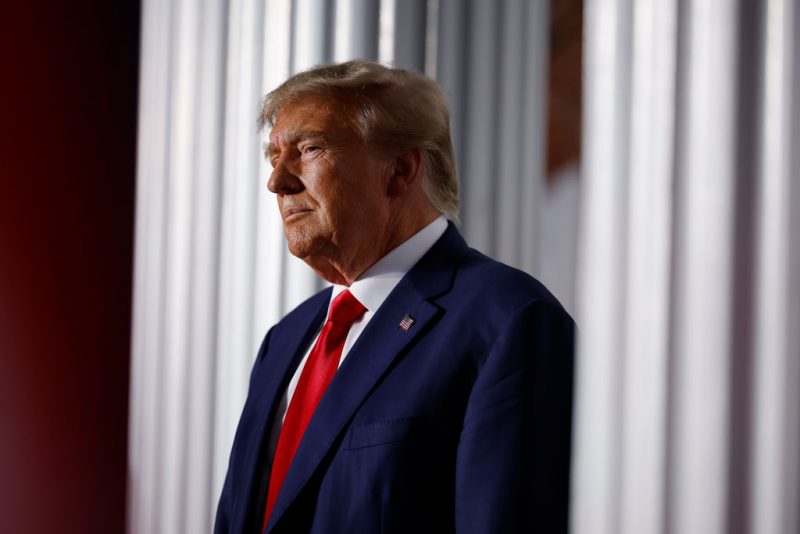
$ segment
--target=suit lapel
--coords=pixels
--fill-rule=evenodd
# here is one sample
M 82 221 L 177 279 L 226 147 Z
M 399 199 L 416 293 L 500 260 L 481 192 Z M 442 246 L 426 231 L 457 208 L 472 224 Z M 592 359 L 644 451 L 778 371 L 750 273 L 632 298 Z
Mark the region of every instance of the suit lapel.
M 361 404 L 400 353 L 418 336 L 434 324 L 442 310 L 430 300 L 450 289 L 457 264 L 468 248 L 452 224 L 436 244 L 400 282 L 373 317 L 354 345 L 323 396 L 304 434 L 281 489 L 266 530 L 268 534 L 309 480 L 339 435 L 343 432 Z M 407 315 L 414 319 L 409 329 L 401 328 L 400 323 Z
M 255 510 L 256 517 L 247 518 L 246 522 L 253 521 L 260 526 L 263 518 L 263 503 L 259 502 L 260 485 L 268 478 L 270 466 L 265 461 L 267 445 L 279 403 L 306 349 L 324 319 L 331 293 L 330 289 L 317 294 L 308 304 L 309 310 L 296 310 L 297 315 L 294 320 L 288 315 L 286 327 L 272 332 L 267 353 L 272 360 L 269 364 L 261 366 L 254 380 L 251 393 L 256 395 L 251 413 L 261 414 L 254 435 L 260 439 L 250 441 L 244 461 L 244 472 L 249 474 L 246 494 L 252 504 L 244 509 Z

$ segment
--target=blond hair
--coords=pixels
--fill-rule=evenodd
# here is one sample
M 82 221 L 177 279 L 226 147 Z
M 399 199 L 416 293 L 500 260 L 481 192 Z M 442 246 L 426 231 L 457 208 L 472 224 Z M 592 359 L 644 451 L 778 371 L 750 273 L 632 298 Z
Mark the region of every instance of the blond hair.
M 387 67 L 371 61 L 356 60 L 344 63 L 317 67 L 294 75 L 264 98 L 259 115 L 259 128 L 272 127 L 284 105 L 310 95 L 319 95 L 344 98 L 353 112 L 351 119 L 362 141 L 382 149 L 420 149 L 423 154 L 423 174 L 422 187 L 432 207 L 454 221 L 458 221 L 458 179 L 449 126 L 449 115 L 444 94 L 439 85 L 429 77 L 405 69 Z

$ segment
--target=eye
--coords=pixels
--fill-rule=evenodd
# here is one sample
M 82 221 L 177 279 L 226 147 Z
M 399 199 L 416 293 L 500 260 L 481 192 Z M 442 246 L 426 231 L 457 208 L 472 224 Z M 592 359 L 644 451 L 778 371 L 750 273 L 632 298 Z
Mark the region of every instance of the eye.
M 313 154 L 321 150 L 321 147 L 314 145 L 306 145 L 302 147 L 301 148 L 301 153 L 305 155 L 308 154 L 308 155 Z

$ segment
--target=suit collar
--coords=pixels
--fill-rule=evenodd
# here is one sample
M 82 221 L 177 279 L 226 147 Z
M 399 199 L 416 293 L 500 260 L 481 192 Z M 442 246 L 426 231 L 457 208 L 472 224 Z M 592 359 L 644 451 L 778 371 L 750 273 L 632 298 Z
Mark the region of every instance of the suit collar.
M 271 531 L 310 479 L 330 449 L 342 434 L 364 400 L 390 367 L 392 363 L 415 338 L 428 327 L 433 325 L 443 311 L 434 303 L 434 298 L 451 290 L 458 264 L 468 248 L 453 224 L 449 223 L 446 232 L 399 283 L 380 307 L 358 339 L 327 389 L 307 427 L 273 509 L 266 532 Z M 414 320 L 410 328 L 404 329 L 398 325 L 408 315 Z M 271 406 L 273 413 L 276 403 Z
M 349 288 L 350 292 L 371 312 L 375 312 L 386 299 L 391 292 L 402 279 L 435 244 L 447 229 L 447 221 L 443 216 L 439 216 L 391 251 L 364 272 Z M 332 298 L 347 288 L 346 286 L 334 285 Z

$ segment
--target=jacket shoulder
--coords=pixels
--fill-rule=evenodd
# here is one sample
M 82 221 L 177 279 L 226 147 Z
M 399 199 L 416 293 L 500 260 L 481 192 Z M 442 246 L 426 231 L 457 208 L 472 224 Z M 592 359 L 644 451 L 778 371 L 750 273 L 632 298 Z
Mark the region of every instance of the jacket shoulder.
M 536 278 L 525 272 L 488 257 L 472 248 L 468 250 L 457 273 L 453 289 L 458 298 L 478 306 L 488 306 L 491 311 L 504 315 L 503 310 L 510 312 L 535 303 L 541 304 L 559 314 L 568 315 L 555 296 Z

